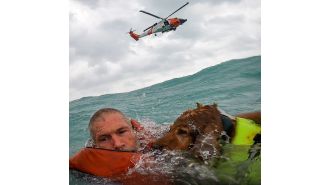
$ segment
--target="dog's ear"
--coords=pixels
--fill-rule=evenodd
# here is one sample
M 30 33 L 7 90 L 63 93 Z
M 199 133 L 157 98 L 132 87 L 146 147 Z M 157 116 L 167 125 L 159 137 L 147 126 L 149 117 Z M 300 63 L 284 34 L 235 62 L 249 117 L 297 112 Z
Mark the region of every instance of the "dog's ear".
M 202 104 L 197 102 L 196 105 L 197 103 L 197 108 L 202 108 L 204 106 Z

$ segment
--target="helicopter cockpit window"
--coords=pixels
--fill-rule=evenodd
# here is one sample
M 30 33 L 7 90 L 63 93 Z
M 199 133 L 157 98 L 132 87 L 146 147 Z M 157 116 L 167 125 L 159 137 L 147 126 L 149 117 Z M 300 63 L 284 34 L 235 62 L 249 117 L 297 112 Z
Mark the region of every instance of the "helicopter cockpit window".
M 164 22 L 165 25 L 169 25 L 169 23 L 167 20 L 165 21 Z

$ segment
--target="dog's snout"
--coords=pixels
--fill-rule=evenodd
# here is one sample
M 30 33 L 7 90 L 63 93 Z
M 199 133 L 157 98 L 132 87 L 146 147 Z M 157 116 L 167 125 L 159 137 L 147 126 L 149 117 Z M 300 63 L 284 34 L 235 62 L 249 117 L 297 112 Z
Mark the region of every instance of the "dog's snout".
M 152 148 L 160 150 L 164 147 L 156 143 L 152 145 Z

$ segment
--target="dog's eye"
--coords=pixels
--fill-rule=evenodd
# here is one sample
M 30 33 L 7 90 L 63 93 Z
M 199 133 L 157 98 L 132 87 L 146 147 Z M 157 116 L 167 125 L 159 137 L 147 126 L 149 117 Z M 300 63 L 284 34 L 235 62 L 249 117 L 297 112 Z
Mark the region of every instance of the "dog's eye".
M 188 135 L 188 132 L 186 130 L 180 129 L 177 131 L 178 136 L 179 135 Z

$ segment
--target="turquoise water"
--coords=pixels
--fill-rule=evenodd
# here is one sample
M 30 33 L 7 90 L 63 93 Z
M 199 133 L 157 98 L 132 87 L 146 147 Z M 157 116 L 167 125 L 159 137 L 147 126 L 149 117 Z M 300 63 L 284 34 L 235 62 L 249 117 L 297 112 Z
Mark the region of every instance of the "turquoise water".
M 189 108 L 194 108 L 196 102 L 207 104 L 217 103 L 220 108 L 231 114 L 261 110 L 261 56 L 255 56 L 243 59 L 232 60 L 204 69 L 197 73 L 189 76 L 174 79 L 145 88 L 125 93 L 110 94 L 94 97 L 86 97 L 76 100 L 70 102 L 70 121 L 69 125 L 70 139 L 70 156 L 83 147 L 89 136 L 87 127 L 90 116 L 97 110 L 101 108 L 108 107 L 116 108 L 124 112 L 127 116 L 139 120 L 142 124 L 150 122 L 157 124 L 171 124 L 181 113 Z M 249 178 L 242 180 L 248 184 L 256 184 L 260 183 L 260 158 L 249 163 L 245 161 L 246 148 L 244 149 L 230 145 L 228 145 L 228 153 L 232 150 L 242 158 L 235 158 L 234 160 L 220 161 L 222 167 L 216 167 L 216 176 L 222 179 L 229 179 L 231 185 L 238 182 L 230 178 L 238 178 L 236 172 L 238 167 L 248 164 L 246 168 L 248 173 Z M 81 180 L 76 179 L 70 175 L 70 183 L 75 184 L 81 184 Z

